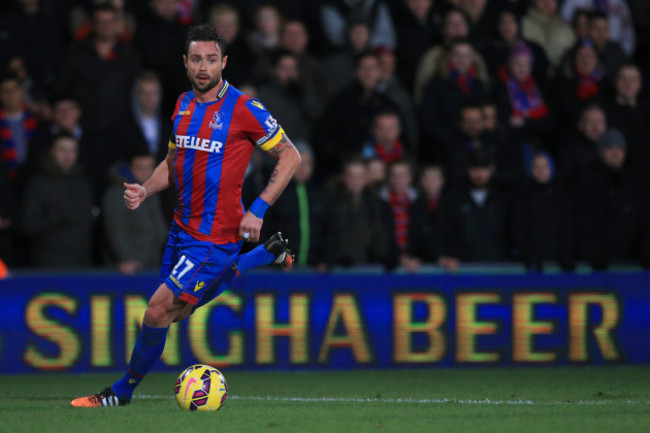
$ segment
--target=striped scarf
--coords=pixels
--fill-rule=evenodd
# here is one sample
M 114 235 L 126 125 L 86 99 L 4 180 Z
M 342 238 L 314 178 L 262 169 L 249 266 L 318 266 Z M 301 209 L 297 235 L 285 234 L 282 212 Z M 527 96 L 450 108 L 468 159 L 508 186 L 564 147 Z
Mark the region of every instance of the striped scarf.
M 471 91 L 474 84 L 478 79 L 476 70 L 472 65 L 466 73 L 462 74 L 459 70 L 455 68 L 450 61 L 447 66 L 450 79 L 457 84 L 463 94 L 469 94 Z
M 395 236 L 398 247 L 403 252 L 407 251 L 408 240 L 409 218 L 409 210 L 411 205 L 408 194 L 409 193 L 397 194 L 390 190 L 389 197 L 389 202 L 392 209 L 395 223 Z
M 377 143 L 374 144 L 374 149 L 376 154 L 387 164 L 389 164 L 394 161 L 403 157 L 404 157 L 404 149 L 402 144 L 400 140 L 395 140 L 390 150 L 381 145 Z
M 516 117 L 535 119 L 543 118 L 548 115 L 548 108 L 544 101 L 532 76 L 522 82 L 518 81 L 513 76 L 508 76 L 506 83 L 509 97 L 512 108 L 513 114 Z
M 15 178 L 17 173 L 17 168 L 19 164 L 16 144 L 12 136 L 12 132 L 4 110 L 0 110 L 0 160 L 7 169 L 11 178 Z M 25 133 L 25 137 L 27 144 L 34 138 L 37 121 L 35 117 L 27 107 L 24 107 L 21 119 Z
M 578 78 L 577 95 L 579 99 L 584 101 L 593 99 L 598 96 L 599 92 L 598 84 L 602 77 L 602 72 L 598 67 L 590 74 L 583 74 L 577 71 L 576 70 L 576 74 Z
M 194 6 L 195 0 L 181 0 L 177 2 L 177 7 L 178 21 L 181 25 L 186 26 L 191 25 L 193 21 L 193 16 Z

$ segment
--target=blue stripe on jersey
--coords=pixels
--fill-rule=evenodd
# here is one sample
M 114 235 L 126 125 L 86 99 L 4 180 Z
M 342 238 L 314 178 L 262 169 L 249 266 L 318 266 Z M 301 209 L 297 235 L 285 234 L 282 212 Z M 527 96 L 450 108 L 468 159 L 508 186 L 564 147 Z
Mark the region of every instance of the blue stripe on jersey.
M 183 208 L 181 214 L 181 222 L 187 226 L 190 220 L 190 216 L 192 212 L 192 205 L 191 200 L 192 196 L 194 164 L 195 155 L 198 150 L 183 148 L 184 155 L 183 172 L 183 194 L 182 198 Z M 194 111 L 191 115 L 192 116 L 188 130 L 185 135 L 198 137 L 205 115 L 207 104 L 196 103 Z
M 175 135 L 178 131 L 179 125 L 183 117 L 180 113 L 186 111 L 192 100 L 194 96 L 193 90 L 185 94 L 182 99 L 179 107 L 179 111 L 177 114 L 175 119 L 173 119 L 173 129 Z M 178 196 L 179 182 L 178 176 L 175 168 L 173 173 L 174 177 L 176 192 Z M 178 202 L 174 211 L 176 215 L 178 212 Z M 174 169 L 175 167 L 176 161 L 174 161 Z
M 227 140 L 230 129 L 230 125 L 238 95 L 231 91 L 227 91 L 219 112 L 224 114 L 221 116 L 222 122 L 222 128 L 213 130 L 211 140 L 221 141 L 224 145 L 220 153 L 210 153 L 206 170 L 206 193 L 210 190 L 211 194 L 204 195 L 204 214 L 199 229 L 200 233 L 210 234 L 212 229 L 218 201 L 218 194 L 220 186 L 224 156 L 227 149 Z M 207 176 L 207 172 L 211 172 L 210 176 Z

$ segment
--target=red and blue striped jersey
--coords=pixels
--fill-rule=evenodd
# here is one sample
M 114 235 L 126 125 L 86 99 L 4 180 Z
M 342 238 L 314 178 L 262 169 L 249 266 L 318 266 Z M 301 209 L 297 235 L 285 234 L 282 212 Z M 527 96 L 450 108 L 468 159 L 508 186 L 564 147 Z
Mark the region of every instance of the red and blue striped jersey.
M 243 178 L 255 145 L 259 146 L 264 150 L 269 150 L 281 140 L 283 131 L 276 121 L 259 101 L 248 97 L 224 80 L 216 101 L 205 103 L 198 102 L 193 91 L 184 93 L 178 98 L 172 118 L 173 131 L 169 146 L 176 149 L 174 164 L 174 176 L 177 198 L 174 219 L 179 226 L 196 239 L 221 244 L 237 241 L 239 224 L 245 212 L 241 198 Z

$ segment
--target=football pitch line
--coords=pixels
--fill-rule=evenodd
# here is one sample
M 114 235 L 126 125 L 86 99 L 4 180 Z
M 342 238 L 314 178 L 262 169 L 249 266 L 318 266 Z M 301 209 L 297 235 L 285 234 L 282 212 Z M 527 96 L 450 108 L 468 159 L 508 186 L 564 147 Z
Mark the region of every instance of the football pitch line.
M 229 400 L 252 401 L 287 402 L 312 403 L 374 403 L 409 404 L 450 404 L 473 405 L 502 405 L 525 406 L 593 406 L 616 405 L 650 405 L 650 401 L 636 400 L 602 400 L 598 401 L 594 400 L 543 401 L 523 400 L 460 399 L 438 398 L 440 399 L 411 399 L 373 398 L 350 398 L 328 397 L 284 397 L 262 396 L 241 396 L 233 395 L 228 397 Z M 137 395 L 136 393 L 135 398 L 154 399 L 168 399 L 173 398 L 169 395 Z

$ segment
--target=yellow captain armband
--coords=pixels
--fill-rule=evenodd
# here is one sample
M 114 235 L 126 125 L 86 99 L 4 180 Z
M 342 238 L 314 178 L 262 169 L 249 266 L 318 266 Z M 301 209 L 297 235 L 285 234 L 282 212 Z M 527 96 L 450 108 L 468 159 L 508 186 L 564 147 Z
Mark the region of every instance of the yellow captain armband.
M 176 143 L 170 140 L 168 143 L 168 148 L 172 149 L 176 149 Z
M 284 133 L 283 127 L 279 127 L 275 135 L 262 144 L 260 147 L 262 150 L 267 151 L 271 149 L 276 146 L 278 142 L 280 142 Z

